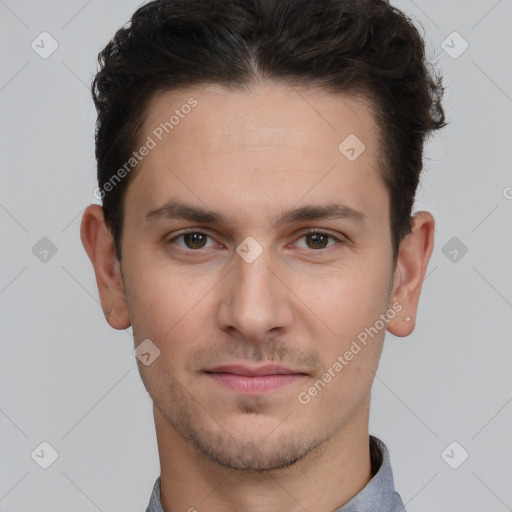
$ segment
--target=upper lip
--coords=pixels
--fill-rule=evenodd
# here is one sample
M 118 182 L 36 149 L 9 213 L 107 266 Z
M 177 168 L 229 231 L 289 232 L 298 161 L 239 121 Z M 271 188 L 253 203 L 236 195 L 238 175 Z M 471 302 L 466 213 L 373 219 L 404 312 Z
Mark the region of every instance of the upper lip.
M 224 365 L 205 370 L 208 373 L 228 373 L 245 376 L 260 376 L 282 374 L 303 374 L 303 372 L 293 369 L 278 365 L 270 364 L 254 367 L 239 365 Z

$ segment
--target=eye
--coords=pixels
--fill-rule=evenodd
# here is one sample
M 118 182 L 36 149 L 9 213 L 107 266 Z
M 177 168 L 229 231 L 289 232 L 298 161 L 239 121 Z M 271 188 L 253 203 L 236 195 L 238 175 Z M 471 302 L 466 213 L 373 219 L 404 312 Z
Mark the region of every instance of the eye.
M 305 239 L 306 248 L 315 251 L 322 249 L 324 249 L 336 244 L 336 242 L 343 243 L 343 240 L 328 233 L 318 230 L 311 230 L 304 234 L 299 240 Z M 334 243 L 327 245 L 330 238 Z
M 216 246 L 211 237 L 205 233 L 197 231 L 186 231 L 166 241 L 168 243 L 177 246 L 182 253 L 189 254 L 200 254 L 210 247 Z M 302 235 L 298 240 L 304 240 L 306 244 L 298 244 L 299 247 L 308 249 L 312 252 L 319 252 L 323 249 L 327 249 L 334 245 L 339 245 L 345 243 L 343 239 L 318 229 L 312 229 Z M 208 239 L 213 241 L 208 246 Z
M 198 252 L 202 249 L 206 249 L 208 247 L 206 244 L 208 238 L 211 238 L 206 234 L 201 232 L 191 231 L 189 232 L 185 232 L 167 241 L 174 244 L 175 244 L 186 252 Z M 182 238 L 184 245 L 176 242 Z

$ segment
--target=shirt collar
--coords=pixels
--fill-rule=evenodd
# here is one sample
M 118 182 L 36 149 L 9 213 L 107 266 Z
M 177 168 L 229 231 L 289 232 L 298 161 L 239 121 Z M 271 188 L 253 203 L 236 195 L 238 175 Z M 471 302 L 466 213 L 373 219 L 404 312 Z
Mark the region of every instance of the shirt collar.
M 360 492 L 344 505 L 334 512 L 406 512 L 405 508 L 399 494 L 395 491 L 392 470 L 388 450 L 384 443 L 379 439 L 370 435 L 370 452 L 372 456 L 372 468 L 379 468 L 370 481 Z
M 355 496 L 348 502 L 334 512 L 406 512 L 405 508 L 399 494 L 395 491 L 392 470 L 388 450 L 384 443 L 379 439 L 370 435 L 370 450 L 373 476 L 369 483 Z M 163 512 L 160 497 L 160 477 L 158 477 L 154 485 L 151 497 L 146 512 Z

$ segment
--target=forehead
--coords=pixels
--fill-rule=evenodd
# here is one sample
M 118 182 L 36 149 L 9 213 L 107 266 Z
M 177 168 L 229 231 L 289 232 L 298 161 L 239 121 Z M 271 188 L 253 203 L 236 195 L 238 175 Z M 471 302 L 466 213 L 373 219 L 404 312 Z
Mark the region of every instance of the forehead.
M 127 192 L 126 204 L 139 209 L 138 214 L 158 207 L 173 199 L 183 199 L 229 213 L 230 208 L 245 212 L 249 218 L 270 208 L 297 205 L 302 199 L 307 203 L 341 201 L 357 210 L 385 210 L 387 197 L 378 173 L 378 130 L 370 104 L 364 98 L 330 93 L 314 88 L 302 88 L 273 84 L 259 85 L 249 90 L 233 89 L 216 84 L 160 93 L 149 102 L 138 140 L 140 147 L 151 139 L 153 147 L 143 159 Z

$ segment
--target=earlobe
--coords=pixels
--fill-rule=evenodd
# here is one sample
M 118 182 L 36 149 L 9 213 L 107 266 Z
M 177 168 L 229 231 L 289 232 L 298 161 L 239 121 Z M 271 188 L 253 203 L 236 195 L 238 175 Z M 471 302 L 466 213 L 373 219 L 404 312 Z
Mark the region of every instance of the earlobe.
M 123 283 L 120 268 L 120 264 L 116 256 L 111 234 L 105 223 L 103 210 L 100 205 L 93 204 L 88 206 L 83 214 L 80 232 L 82 243 L 93 265 L 102 308 L 108 323 L 115 329 L 126 329 L 131 325 L 126 302 Z
M 388 324 L 387 330 L 396 336 L 401 337 L 407 336 L 413 332 L 415 327 L 415 320 L 422 286 L 432 251 L 434 242 L 435 221 L 433 216 L 428 212 L 421 211 L 415 214 L 413 218 L 413 228 L 411 233 L 405 237 L 401 244 L 396 265 L 391 303 L 398 302 L 402 307 L 401 311 Z

